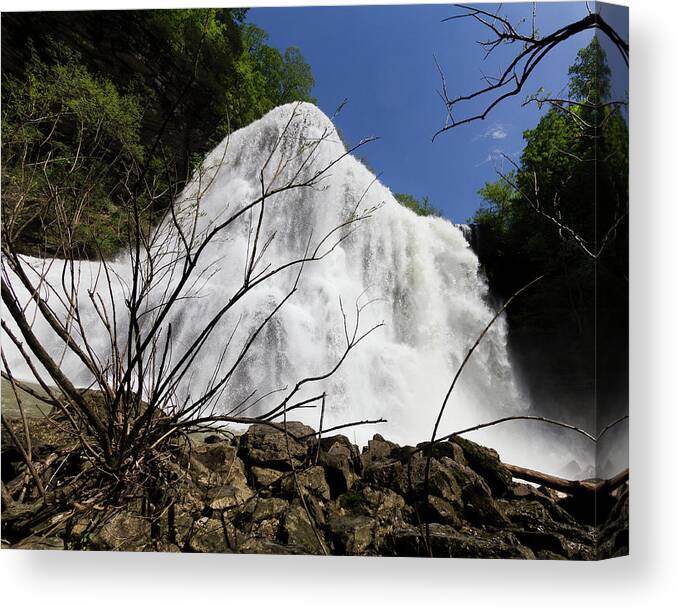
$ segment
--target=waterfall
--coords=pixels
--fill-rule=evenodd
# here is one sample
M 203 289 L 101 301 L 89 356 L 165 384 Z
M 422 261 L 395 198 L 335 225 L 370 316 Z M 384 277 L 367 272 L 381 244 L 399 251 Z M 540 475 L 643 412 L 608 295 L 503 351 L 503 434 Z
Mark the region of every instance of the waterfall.
M 467 242 L 472 246 L 473 245 L 474 231 L 474 226 L 471 224 L 462 223 L 455 225 L 459 228 Z
M 306 385 L 296 400 L 327 392 L 324 428 L 355 420 L 385 418 L 389 423 L 350 429 L 345 434 L 361 445 L 376 432 L 399 443 L 417 443 L 428 439 L 442 400 L 463 358 L 494 313 L 488 304 L 487 287 L 463 229 L 442 218 L 418 216 L 396 202 L 391 192 L 357 159 L 347 154 L 329 119 L 310 103 L 278 107 L 256 122 L 230 135 L 207 156 L 201 170 L 174 205 L 180 228 L 207 231 L 261 194 L 261 176 L 269 187 L 284 185 L 298 173 L 300 180 L 333 163 L 316 186 L 283 191 L 266 197 L 257 270 L 265 270 L 302 256 L 309 242 L 312 248 L 327 234 L 363 211 L 370 216 L 332 233 L 321 252 L 332 249 L 322 260 L 305 263 L 297 289 L 256 338 L 236 373 L 212 407 L 223 414 L 242 403 L 258 401 L 248 414 L 263 413 L 280 399 L 280 388 L 292 388 L 297 380 L 323 374 L 335 366 L 345 346 L 344 311 L 350 331 L 358 308 L 365 304 L 359 324 L 362 331 L 384 322 L 354 348 L 331 378 Z M 214 315 L 241 286 L 260 209 L 256 207 L 228 226 L 204 251 L 197 273 L 201 279 L 173 308 L 164 325 L 172 324 L 172 362 L 179 362 L 184 347 L 196 338 L 200 323 Z M 443 434 L 498 417 L 527 413 L 528 403 L 517 387 L 507 351 L 507 329 L 503 317 L 488 332 L 461 375 L 439 430 Z M 178 390 L 179 396 L 198 396 L 215 376 L 215 369 L 226 370 L 254 330 L 288 294 L 300 269 L 296 265 L 254 288 L 223 318 Z M 100 262 L 79 262 L 74 267 L 84 332 L 103 363 L 110 359 L 110 348 L 100 317 L 96 315 L 88 290 L 98 294 L 104 307 L 121 315 L 131 279 L 130 257 L 123 255 L 109 265 L 115 271 L 110 292 L 102 286 Z M 470 437 L 497 447 L 505 460 L 558 472 L 572 456 L 567 448 L 542 440 L 537 427 L 510 426 L 491 429 Z M 92 382 L 75 356 L 53 335 L 44 320 L 28 307 L 35 332 L 66 373 L 80 387 Z M 57 303 L 58 291 L 70 288 L 69 274 L 62 274 L 66 262 L 25 257 L 26 269 L 44 269 L 53 287 L 42 287 L 52 304 Z M 154 255 L 170 260 L 181 236 L 168 217 L 157 229 Z M 171 270 L 146 300 L 150 320 L 165 291 L 178 281 L 176 270 Z M 14 376 L 30 380 L 32 374 L 6 340 L 2 341 Z M 318 428 L 319 410 L 300 409 L 289 416 Z M 9 279 L 21 300 L 29 299 L 14 277 Z M 233 346 L 222 359 L 224 345 Z

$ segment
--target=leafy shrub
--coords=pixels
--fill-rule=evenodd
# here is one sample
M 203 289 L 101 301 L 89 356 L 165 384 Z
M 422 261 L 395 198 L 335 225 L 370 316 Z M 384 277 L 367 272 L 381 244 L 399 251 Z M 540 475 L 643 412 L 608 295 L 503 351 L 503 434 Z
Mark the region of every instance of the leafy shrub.
M 139 101 L 134 95 L 121 95 L 109 80 L 96 77 L 83 66 L 75 55 L 69 54 L 65 62 L 48 66 L 34 56 L 27 67 L 25 79 L 6 78 L 3 84 L 3 228 L 7 236 L 23 245 L 23 249 L 36 254 L 61 254 L 63 228 L 70 234 L 74 247 L 87 256 L 108 255 L 126 241 L 125 214 L 120 203 L 129 196 L 130 181 L 143 161 L 144 153 L 139 136 L 141 113 Z

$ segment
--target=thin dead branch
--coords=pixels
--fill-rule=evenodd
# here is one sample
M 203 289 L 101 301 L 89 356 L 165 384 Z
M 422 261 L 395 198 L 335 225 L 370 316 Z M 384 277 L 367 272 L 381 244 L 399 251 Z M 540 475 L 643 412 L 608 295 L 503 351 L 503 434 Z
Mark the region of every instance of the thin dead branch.
M 514 47 L 518 50 L 496 77 L 489 77 L 483 74 L 485 86 L 466 94 L 450 97 L 447 92 L 447 85 L 440 69 L 442 84 L 440 94 L 446 109 L 446 117 L 444 125 L 434 134 L 433 139 L 442 133 L 466 124 L 485 119 L 491 111 L 506 99 L 519 95 L 524 89 L 535 68 L 560 45 L 578 34 L 589 31 L 599 32 L 607 37 L 618 51 L 628 67 L 629 57 L 629 45 L 607 21 L 597 12 L 590 12 L 583 18 L 556 29 L 541 37 L 536 26 L 536 15 L 533 9 L 530 32 L 521 32 L 520 24 L 515 24 L 507 17 L 501 15 L 501 4 L 494 14 L 477 6 L 455 5 L 463 12 L 442 20 L 445 22 L 470 19 L 481 25 L 488 33 L 489 39 L 478 42 L 484 50 L 486 60 L 498 47 Z M 461 118 L 457 118 L 456 112 L 459 105 L 477 100 L 483 104 L 481 111 L 462 114 Z

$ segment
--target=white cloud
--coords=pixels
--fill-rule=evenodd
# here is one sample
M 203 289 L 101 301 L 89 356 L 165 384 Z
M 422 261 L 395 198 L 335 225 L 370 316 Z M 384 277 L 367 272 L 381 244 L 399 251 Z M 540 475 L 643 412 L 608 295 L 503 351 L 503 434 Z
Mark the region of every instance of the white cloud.
M 472 141 L 484 140 L 485 139 L 498 140 L 502 140 L 509 136 L 509 126 L 505 124 L 499 123 L 495 123 L 488 127 L 484 132 L 480 134 L 475 136 Z
M 506 152 L 500 148 L 495 147 L 488 151 L 485 159 L 476 164 L 476 168 L 488 163 L 493 163 L 496 169 L 500 169 L 502 171 L 511 170 L 512 164 L 507 159 L 514 159 L 522 152 L 518 150 L 511 152 Z
M 496 140 L 500 140 L 506 138 L 508 134 L 507 128 L 501 124 L 495 124 L 487 129 L 483 137 L 492 139 Z
M 498 161 L 503 159 L 504 151 L 498 148 L 494 148 L 488 151 L 487 155 L 484 160 L 475 165 L 478 167 L 487 163 L 494 162 Z

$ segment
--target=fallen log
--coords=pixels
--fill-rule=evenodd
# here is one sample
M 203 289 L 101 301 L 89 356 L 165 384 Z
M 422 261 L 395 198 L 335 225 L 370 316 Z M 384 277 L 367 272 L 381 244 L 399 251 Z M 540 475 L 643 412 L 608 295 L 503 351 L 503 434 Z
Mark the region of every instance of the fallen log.
M 609 479 L 569 480 L 526 468 L 509 464 L 503 464 L 511 473 L 514 478 L 518 478 L 529 482 L 534 483 L 571 495 L 584 494 L 609 493 L 629 480 L 629 470 L 626 469 L 615 476 Z

